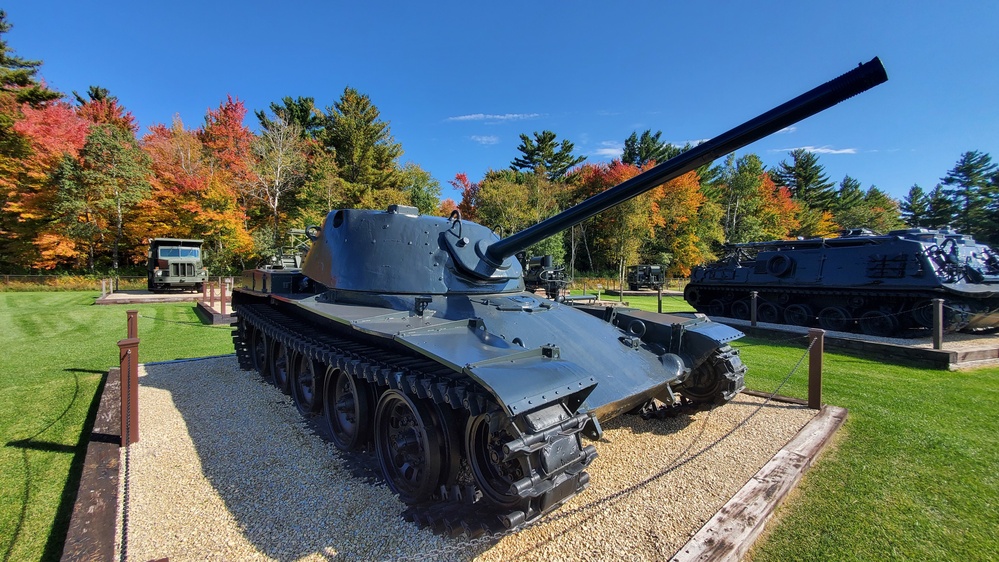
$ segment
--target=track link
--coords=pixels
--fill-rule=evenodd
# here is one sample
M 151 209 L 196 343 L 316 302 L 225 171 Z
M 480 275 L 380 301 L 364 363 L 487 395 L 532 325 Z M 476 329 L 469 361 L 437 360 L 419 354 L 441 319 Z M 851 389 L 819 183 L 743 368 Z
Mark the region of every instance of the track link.
M 470 379 L 459 380 L 460 374 L 427 358 L 411 357 L 353 340 L 319 332 L 313 325 L 285 314 L 266 304 L 244 304 L 237 307 L 232 338 L 240 368 L 253 371 L 253 360 L 247 330 L 260 330 L 272 341 L 279 341 L 295 352 L 339 369 L 382 390 L 393 389 L 471 417 L 484 414 L 503 415 L 500 407 L 482 387 Z M 473 538 L 517 528 L 553 510 L 588 486 L 589 476 L 584 470 L 596 456 L 595 448 L 590 445 L 585 447 L 578 446 L 573 458 L 551 473 L 537 469 L 524 480 L 530 480 L 529 485 L 516 482 L 520 501 L 512 508 L 505 508 L 487 500 L 477 485 L 467 482 L 440 488 L 430 501 L 410 505 L 401 515 L 407 520 L 438 533 L 455 537 L 464 535 Z M 552 462 L 538 446 L 525 451 L 522 443 L 580 443 L 577 436 L 589 419 L 588 414 L 574 414 L 556 424 L 519 435 L 504 445 L 512 454 L 529 457 L 530 467 L 541 467 Z M 461 465 L 467 465 L 467 458 L 463 456 Z

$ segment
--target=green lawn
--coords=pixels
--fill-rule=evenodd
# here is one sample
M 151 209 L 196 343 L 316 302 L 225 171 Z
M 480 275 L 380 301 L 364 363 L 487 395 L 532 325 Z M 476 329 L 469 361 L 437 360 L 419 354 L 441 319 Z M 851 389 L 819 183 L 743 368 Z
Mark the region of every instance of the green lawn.
M 232 353 L 231 328 L 204 326 L 194 314 L 192 303 L 100 306 L 93 305 L 97 292 L 42 292 L 28 293 L 0 292 L 0 349 L 4 349 L 0 370 L 0 459 L 0 545 L 1 561 L 59 560 L 86 447 L 84 429 L 93 423 L 87 419 L 95 409 L 96 392 L 104 374 L 118 362 L 117 341 L 126 337 L 126 310 L 139 309 L 140 361 L 144 362 Z
M 752 554 L 753 561 L 819 560 L 994 560 L 999 550 L 999 482 L 996 475 L 999 464 L 999 366 L 959 372 L 914 369 L 829 353 L 823 359 L 823 402 L 848 408 L 848 418 L 835 448 L 810 470 L 789 503 L 778 511 L 777 523 Z M 750 369 L 746 385 L 757 390 L 772 391 L 784 378 L 805 351 L 801 347 L 777 346 L 762 340 L 743 339 L 737 345 Z M 807 359 L 780 393 L 801 398 L 807 398 Z
M 999 499 L 996 472 L 999 467 L 999 368 L 952 372 L 897 367 L 841 355 L 825 355 L 824 402 L 849 408 L 849 416 L 835 447 L 808 474 L 788 504 L 781 508 L 767 538 L 753 552 L 753 560 L 988 560 L 999 550 L 996 515 Z M 96 293 L 0 293 L 0 341 L 5 353 L 0 368 L 0 437 L 5 445 L 0 453 L 0 560 L 58 560 L 72 507 L 85 443 L 81 443 L 102 374 L 117 363 L 117 341 L 125 337 L 125 311 L 134 306 L 92 306 Z M 231 353 L 230 328 L 202 326 L 189 303 L 138 305 L 141 362 Z M 804 347 L 748 338 L 736 342 L 750 370 L 746 383 L 756 390 L 773 391 L 803 355 Z M 780 393 L 806 397 L 807 364 L 803 364 Z M 656 311 L 656 296 L 628 297 L 634 307 Z M 680 297 L 664 297 L 664 312 L 691 310 Z

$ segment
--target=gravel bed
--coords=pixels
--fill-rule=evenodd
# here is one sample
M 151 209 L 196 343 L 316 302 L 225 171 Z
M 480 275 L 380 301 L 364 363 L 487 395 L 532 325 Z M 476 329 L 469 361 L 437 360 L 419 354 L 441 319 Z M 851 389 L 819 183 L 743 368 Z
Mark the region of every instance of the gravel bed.
M 627 415 L 605 424 L 605 437 L 595 444 L 599 455 L 589 469 L 591 484 L 587 490 L 537 523 L 508 536 L 477 541 L 443 538 L 400 519 L 404 505 L 359 462 L 344 459 L 334 446 L 320 438 L 298 414 L 290 399 L 252 373 L 240 371 L 233 356 L 184 362 L 143 365 L 140 369 L 140 441 L 130 451 L 127 558 L 131 560 L 360 560 L 415 559 L 438 560 L 502 560 L 665 559 L 671 556 L 764 464 L 815 414 L 814 410 L 743 395 L 725 406 L 665 420 L 645 420 Z

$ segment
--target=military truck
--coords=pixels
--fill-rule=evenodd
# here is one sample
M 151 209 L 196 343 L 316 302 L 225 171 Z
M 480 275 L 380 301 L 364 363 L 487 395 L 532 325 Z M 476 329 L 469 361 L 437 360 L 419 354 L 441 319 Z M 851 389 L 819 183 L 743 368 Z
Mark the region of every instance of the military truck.
M 158 293 L 173 289 L 201 291 L 204 283 L 207 281 L 208 273 L 202 262 L 202 239 L 155 238 L 150 240 L 147 258 L 148 291 Z
M 644 287 L 648 287 L 657 290 L 663 286 L 665 282 L 665 268 L 660 265 L 641 264 L 637 265 L 629 266 L 627 272 L 627 282 L 630 291 L 637 291 Z

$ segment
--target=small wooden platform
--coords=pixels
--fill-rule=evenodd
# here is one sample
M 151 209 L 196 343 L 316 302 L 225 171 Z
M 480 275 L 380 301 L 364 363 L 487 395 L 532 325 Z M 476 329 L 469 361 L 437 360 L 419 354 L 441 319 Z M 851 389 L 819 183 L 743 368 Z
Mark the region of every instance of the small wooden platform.
M 826 447 L 834 434 L 845 421 L 847 411 L 843 408 L 827 405 L 784 447 L 741 489 L 671 558 L 671 562 L 716 561 L 738 561 L 745 555 L 762 532 L 776 508 L 796 485 Z
M 231 324 L 235 319 L 232 310 L 231 302 L 227 299 L 225 306 L 225 315 L 222 311 L 221 302 L 217 298 L 214 304 L 200 300 L 196 303 L 195 310 L 199 317 L 203 323 L 215 325 L 224 324 Z

